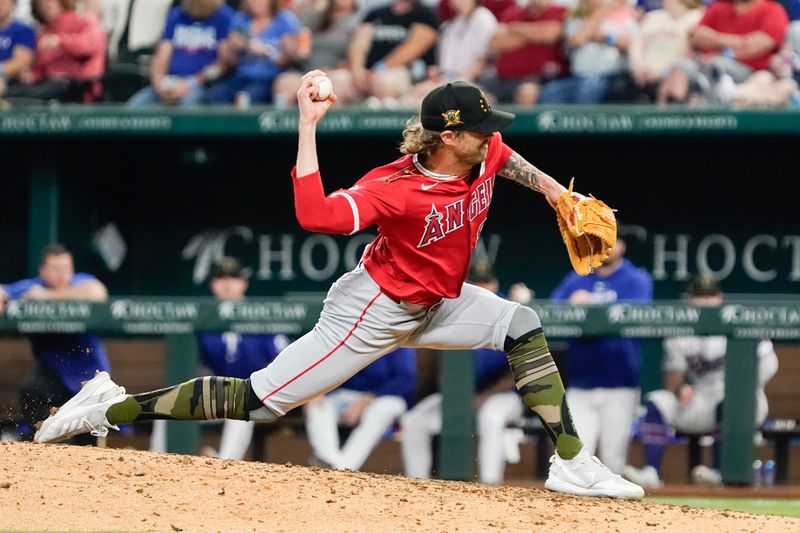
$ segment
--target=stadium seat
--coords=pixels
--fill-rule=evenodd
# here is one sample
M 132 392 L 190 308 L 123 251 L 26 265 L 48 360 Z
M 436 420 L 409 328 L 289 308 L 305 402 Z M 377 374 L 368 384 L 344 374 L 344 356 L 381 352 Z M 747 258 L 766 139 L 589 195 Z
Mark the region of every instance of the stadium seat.
M 137 91 L 149 83 L 149 64 L 154 50 L 164 30 L 167 15 L 172 4 L 172 0 L 107 0 L 115 3 L 114 9 L 118 9 L 118 15 L 114 20 L 114 30 L 109 36 L 109 44 L 108 63 L 104 80 L 105 94 L 104 100 L 111 102 L 125 102 Z
M 164 30 L 167 15 L 172 4 L 172 0 L 132 0 L 128 25 L 127 46 L 128 50 L 134 52 L 148 49 L 152 50 L 160 39 Z

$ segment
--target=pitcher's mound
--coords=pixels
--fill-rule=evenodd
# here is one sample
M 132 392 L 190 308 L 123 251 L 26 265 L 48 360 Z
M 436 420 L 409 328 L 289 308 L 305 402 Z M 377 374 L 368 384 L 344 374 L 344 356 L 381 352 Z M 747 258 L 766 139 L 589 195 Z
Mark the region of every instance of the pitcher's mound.
M 485 486 L 471 483 L 414 480 L 401 477 L 325 470 L 288 465 L 227 461 L 205 458 L 114 449 L 20 443 L 1 443 L 0 456 L 0 530 L 114 531 L 269 532 L 395 532 L 404 531 L 471 532 L 501 531 L 596 532 L 600 531 L 645 532 L 752 531 L 756 532 L 800 530 L 800 520 L 606 499 L 576 498 L 533 489 Z

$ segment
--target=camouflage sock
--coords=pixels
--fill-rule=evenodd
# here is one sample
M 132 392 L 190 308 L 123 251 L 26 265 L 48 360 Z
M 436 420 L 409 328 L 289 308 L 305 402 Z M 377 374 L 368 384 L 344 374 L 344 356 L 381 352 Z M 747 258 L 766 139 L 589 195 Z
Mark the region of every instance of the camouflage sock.
M 516 340 L 507 350 L 509 362 L 519 391 L 525 403 L 540 419 L 546 431 L 554 443 L 559 456 L 564 459 L 571 459 L 580 451 L 583 446 L 574 427 L 566 401 L 565 392 L 558 369 L 549 351 L 548 345 L 541 328 L 537 328 Z
M 110 407 L 106 415 L 111 424 L 123 424 L 143 420 L 161 419 L 174 420 L 210 420 L 224 418 L 242 420 L 248 420 L 246 404 L 249 387 L 248 380 L 225 377 L 210 376 L 190 380 L 182 384 L 154 391 L 129 396 L 123 401 Z

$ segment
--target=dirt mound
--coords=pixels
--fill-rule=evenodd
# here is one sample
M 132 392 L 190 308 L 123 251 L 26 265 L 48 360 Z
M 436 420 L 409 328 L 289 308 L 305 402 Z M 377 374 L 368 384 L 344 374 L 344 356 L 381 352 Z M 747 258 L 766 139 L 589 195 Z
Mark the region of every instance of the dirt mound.
M 782 532 L 800 529 L 800 520 L 606 499 L 575 498 L 534 489 L 486 486 L 470 483 L 413 480 L 401 477 L 327 470 L 288 465 L 230 461 L 136 451 L 22 443 L 0 443 L 0 530 L 140 531 L 319 532 L 434 531 L 441 532 L 530 531 L 535 530 L 580 532 L 613 531 L 735 531 Z

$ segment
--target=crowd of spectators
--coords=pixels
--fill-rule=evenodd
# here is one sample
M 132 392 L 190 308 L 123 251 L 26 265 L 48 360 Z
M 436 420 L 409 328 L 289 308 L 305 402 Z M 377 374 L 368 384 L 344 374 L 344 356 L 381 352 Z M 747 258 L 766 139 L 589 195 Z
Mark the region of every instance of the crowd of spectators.
M 317 68 L 327 71 L 342 103 L 382 107 L 415 106 L 434 85 L 458 79 L 476 82 L 496 101 L 521 105 L 607 102 L 717 104 L 777 106 L 800 102 L 797 80 L 800 76 L 800 25 L 790 21 L 800 16 L 800 0 L 700 0 L 441 0 L 116 0 L 0 0 L 0 95 L 13 105 L 54 100 L 65 102 L 126 102 L 130 105 L 263 104 L 291 107 L 302 72 Z M 138 74 L 124 90 L 104 90 L 104 85 L 118 87 L 119 62 L 132 62 Z M 154 35 L 150 43 L 132 45 L 142 32 L 143 19 Z

